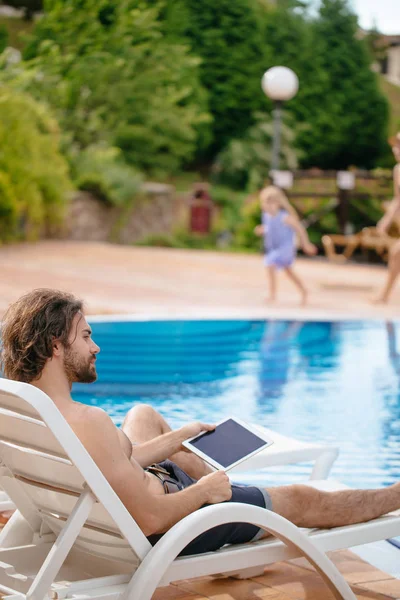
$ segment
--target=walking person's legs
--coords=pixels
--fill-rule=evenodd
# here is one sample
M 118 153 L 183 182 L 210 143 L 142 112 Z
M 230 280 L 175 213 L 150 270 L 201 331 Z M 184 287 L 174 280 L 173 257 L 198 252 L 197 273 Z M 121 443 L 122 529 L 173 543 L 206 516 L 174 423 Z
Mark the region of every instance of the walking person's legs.
M 308 294 L 307 290 L 300 279 L 294 272 L 292 268 L 293 267 L 286 267 L 285 266 L 284 271 L 291 280 L 296 286 L 299 290 L 301 294 L 301 305 L 305 305 L 307 301 Z
M 388 271 L 386 283 L 381 293 L 378 297 L 375 302 L 378 303 L 387 303 L 392 290 L 400 272 L 400 242 L 396 242 L 390 250 L 389 254 Z

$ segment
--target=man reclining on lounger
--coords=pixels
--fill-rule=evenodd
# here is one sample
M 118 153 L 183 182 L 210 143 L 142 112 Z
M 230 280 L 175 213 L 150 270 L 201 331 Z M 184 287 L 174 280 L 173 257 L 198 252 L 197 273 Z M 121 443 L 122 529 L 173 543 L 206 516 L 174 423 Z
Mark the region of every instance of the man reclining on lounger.
M 75 402 L 70 395 L 72 382 L 92 383 L 96 380 L 96 356 L 100 350 L 91 337 L 91 329 L 84 316 L 82 303 L 70 294 L 53 290 L 39 289 L 27 294 L 11 305 L 4 319 L 2 329 L 2 368 L 8 378 L 32 384 L 46 393 L 54 402 L 144 533 L 152 543 L 182 518 L 206 505 L 224 502 L 238 502 L 256 505 L 276 512 L 301 527 L 331 528 L 370 520 L 400 507 L 400 483 L 378 490 L 352 490 L 325 492 L 303 485 L 291 485 L 265 489 L 231 484 L 225 472 L 211 472 L 202 460 L 182 448 L 182 441 L 212 427 L 201 423 L 192 423 L 172 432 L 162 417 L 148 406 L 138 406 L 129 411 L 121 429 L 117 428 L 104 410 Z M 268 535 L 254 525 L 237 523 L 218 526 L 202 534 L 188 545 L 182 553 L 191 554 L 214 550 L 228 543 L 233 544 L 247 542 Z

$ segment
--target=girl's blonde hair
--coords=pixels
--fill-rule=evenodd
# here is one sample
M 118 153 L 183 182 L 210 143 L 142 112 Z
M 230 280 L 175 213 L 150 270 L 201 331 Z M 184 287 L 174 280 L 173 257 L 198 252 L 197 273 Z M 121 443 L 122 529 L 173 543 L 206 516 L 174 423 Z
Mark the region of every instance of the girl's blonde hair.
M 299 216 L 297 212 L 294 207 L 290 204 L 289 200 L 283 191 L 279 187 L 271 185 L 262 189 L 259 195 L 261 207 L 264 202 L 268 202 L 269 199 L 273 198 L 277 200 L 281 208 L 285 210 L 295 218 L 299 220 Z

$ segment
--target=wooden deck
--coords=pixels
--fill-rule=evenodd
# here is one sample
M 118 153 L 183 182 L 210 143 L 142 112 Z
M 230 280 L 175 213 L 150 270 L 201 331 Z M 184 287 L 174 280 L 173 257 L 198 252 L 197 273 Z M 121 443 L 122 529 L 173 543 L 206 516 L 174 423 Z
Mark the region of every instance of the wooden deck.
M 153 595 L 153 600 L 306 600 L 334 600 L 334 596 L 330 592 L 322 580 L 305 559 L 297 559 L 292 561 L 277 563 L 266 568 L 264 575 L 252 579 L 240 581 L 229 578 L 221 579 L 214 579 L 207 577 L 189 581 L 181 581 L 167 587 L 161 588 Z M 386 600 L 400 597 L 400 581 L 391 577 L 366 563 L 349 551 L 330 552 L 329 555 L 351 586 L 354 593 L 359 600 Z
M 341 317 L 391 319 L 400 317 L 400 284 L 387 307 L 371 304 L 371 299 L 383 284 L 386 273 L 385 267 L 331 264 L 322 259 L 297 261 L 297 273 L 304 278 L 310 290 L 309 305 L 304 308 L 298 307 L 296 292 L 283 275 L 279 281 L 279 303 L 269 307 L 264 300 L 266 292 L 264 275 L 260 256 L 211 252 L 126 247 L 106 244 L 46 241 L 36 244 L 24 244 L 0 247 L 0 316 L 8 305 L 22 294 L 36 287 L 54 287 L 70 291 L 85 299 L 88 313 L 129 313 L 139 316 L 240 316 L 256 318 L 294 316 L 300 318 L 336 316 Z M 329 600 L 333 597 L 313 569 L 303 559 L 275 564 L 267 568 L 263 576 L 244 581 L 205 578 L 181 582 L 157 590 L 153 600 Z M 360 600 L 381 600 L 400 597 L 400 581 L 372 567 L 350 552 L 343 551 L 330 554 Z

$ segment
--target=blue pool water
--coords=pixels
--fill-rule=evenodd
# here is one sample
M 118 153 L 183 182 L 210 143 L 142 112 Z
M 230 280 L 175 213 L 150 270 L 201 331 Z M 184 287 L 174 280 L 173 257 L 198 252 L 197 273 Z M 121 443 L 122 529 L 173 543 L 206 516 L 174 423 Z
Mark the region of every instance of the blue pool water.
M 97 364 L 99 379 L 94 385 L 74 385 L 73 393 L 76 400 L 100 406 L 107 410 L 117 425 L 121 424 L 127 409 L 138 403 L 148 403 L 161 412 L 174 428 L 188 421 L 199 420 L 214 422 L 231 415 L 272 428 L 283 434 L 309 441 L 323 441 L 337 445 L 342 449 L 332 472 L 333 476 L 353 486 L 366 488 L 390 484 L 398 480 L 400 471 L 400 324 L 377 322 L 350 322 L 250 321 L 227 320 L 215 321 L 92 322 L 93 338 L 102 347 Z M 309 465 L 292 465 L 241 476 L 241 480 L 270 485 L 299 481 L 309 472 Z

